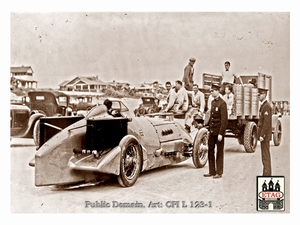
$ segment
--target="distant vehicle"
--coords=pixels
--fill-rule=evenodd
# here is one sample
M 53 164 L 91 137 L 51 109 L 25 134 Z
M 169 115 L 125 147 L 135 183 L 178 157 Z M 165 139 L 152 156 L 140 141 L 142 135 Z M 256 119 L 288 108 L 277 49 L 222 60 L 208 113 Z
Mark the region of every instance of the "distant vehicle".
M 39 123 L 39 119 L 44 116 L 43 114 L 39 113 L 31 114 L 29 107 L 25 105 L 23 105 L 18 102 L 18 104 L 10 104 L 10 136 L 12 137 L 25 138 L 33 138 L 34 130 L 38 130 L 37 129 Z
M 56 117 L 61 116 L 67 116 L 73 114 L 73 110 L 70 106 L 69 101 L 69 96 L 59 91 L 47 90 L 33 90 L 28 92 L 28 96 L 25 100 L 25 104 L 29 107 L 31 115 L 38 115 L 38 118 L 48 116 L 52 116 Z M 35 144 L 38 145 L 39 135 L 39 119 L 36 122 L 32 132 L 32 134 Z
M 107 116 L 107 108 L 103 105 L 98 105 L 91 109 L 85 117 L 72 117 L 68 116 L 54 117 L 47 117 L 41 118 L 40 137 L 40 143 L 39 148 L 30 164 L 35 167 L 35 186 L 44 186 L 55 185 L 60 187 L 64 187 L 89 184 L 98 182 L 102 175 L 108 174 L 116 176 L 120 185 L 124 187 L 130 187 L 136 182 L 141 172 L 168 165 L 175 164 L 186 160 L 192 157 L 195 167 L 200 168 L 205 166 L 207 162 L 207 130 L 204 128 L 198 131 L 194 140 L 191 136 L 178 121 L 168 119 L 169 113 L 158 113 L 156 117 L 135 117 L 129 110 L 122 101 L 115 99 L 111 99 L 113 103 L 111 108 L 119 112 L 117 117 Z
M 77 115 L 77 113 L 81 113 L 83 111 L 87 111 L 89 110 L 99 103 L 103 97 L 104 93 L 94 92 L 87 92 L 69 91 L 60 91 L 68 96 L 69 96 L 69 107 L 72 108 L 72 111 L 74 115 Z
M 148 114 L 156 113 L 160 111 L 161 109 L 161 107 L 159 105 L 159 99 L 155 97 L 141 97 L 142 103 L 138 108 L 134 110 L 135 115 L 138 116 Z
M 38 112 L 43 114 L 46 116 L 63 116 L 72 115 L 73 110 L 70 106 L 69 101 L 70 101 L 70 97 L 62 92 L 58 91 L 44 90 L 36 90 L 28 92 L 29 102 L 29 107 L 32 113 L 34 113 Z

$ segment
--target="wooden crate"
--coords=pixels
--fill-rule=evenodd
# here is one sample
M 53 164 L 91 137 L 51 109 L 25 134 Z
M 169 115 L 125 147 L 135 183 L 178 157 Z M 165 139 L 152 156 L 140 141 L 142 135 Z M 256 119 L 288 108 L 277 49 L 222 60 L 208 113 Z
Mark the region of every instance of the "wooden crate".
M 253 118 L 253 117 L 258 115 L 258 107 L 259 105 L 257 92 L 258 94 L 258 89 L 249 84 L 239 85 L 241 84 L 236 84 L 233 86 L 234 96 L 234 101 L 233 108 L 234 116 L 239 117 L 246 118 Z

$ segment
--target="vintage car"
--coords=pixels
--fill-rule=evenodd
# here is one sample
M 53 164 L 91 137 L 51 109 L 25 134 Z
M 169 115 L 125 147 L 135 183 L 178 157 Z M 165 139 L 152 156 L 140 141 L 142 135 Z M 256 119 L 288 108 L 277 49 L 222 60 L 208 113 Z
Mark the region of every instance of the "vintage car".
M 147 97 L 141 97 L 142 102 L 137 109 L 134 110 L 135 117 L 136 116 L 138 116 L 148 114 L 156 113 L 160 111 L 161 107 L 159 105 L 159 99 L 155 97 L 151 96 Z
M 72 113 L 72 109 L 69 102 L 70 101 L 70 97 L 62 92 L 58 91 L 46 90 L 36 90 L 28 92 L 29 102 L 28 104 L 30 108 L 33 113 L 38 112 L 43 114 L 46 116 L 64 116 L 71 115 Z
M 10 105 L 10 137 L 19 138 L 33 138 L 33 134 L 35 130 L 37 130 L 39 118 L 45 115 L 39 113 L 31 114 L 31 111 L 29 107 L 24 104 L 24 98 L 22 97 L 16 98 L 18 97 L 13 97 L 15 98 L 11 98 Z
M 16 109 L 15 104 L 11 104 L 11 136 L 20 137 L 33 138 L 36 145 L 38 145 L 39 133 L 39 118 L 46 116 L 64 116 L 72 114 L 72 109 L 69 105 L 69 96 L 63 93 L 58 91 L 48 90 L 33 90 L 28 92 L 28 96 L 24 96 L 22 100 L 22 106 Z M 20 119 L 20 115 L 16 115 L 14 116 L 12 111 L 17 110 L 20 112 L 22 107 L 24 112 L 29 110 L 29 115 L 22 114 L 24 118 Z M 22 123 L 22 127 L 19 127 L 19 133 L 12 131 L 17 129 L 16 127 L 21 125 Z
M 141 172 L 164 166 L 181 162 L 192 157 L 195 168 L 200 168 L 206 165 L 207 161 L 207 128 L 200 129 L 196 135 L 194 141 L 190 134 L 186 132 L 182 125 L 177 121 L 172 120 L 172 115 L 169 113 L 158 113 L 156 117 L 135 117 L 129 110 L 122 101 L 113 99 L 112 109 L 119 112 L 117 117 L 108 116 L 106 107 L 102 104 L 95 106 L 86 116 L 46 117 L 40 119 L 40 145 L 33 160 L 28 164 L 35 167 L 35 186 L 48 186 L 53 185 L 61 187 L 98 182 L 102 175 L 109 174 L 117 177 L 119 184 L 124 187 L 132 186 L 137 180 Z
M 25 105 L 15 104 L 11 104 L 10 107 L 10 136 L 12 137 L 25 138 L 32 138 L 33 136 L 33 131 L 36 126 L 37 122 L 43 115 L 39 113 L 37 113 L 33 115 L 30 114 L 30 109 Z

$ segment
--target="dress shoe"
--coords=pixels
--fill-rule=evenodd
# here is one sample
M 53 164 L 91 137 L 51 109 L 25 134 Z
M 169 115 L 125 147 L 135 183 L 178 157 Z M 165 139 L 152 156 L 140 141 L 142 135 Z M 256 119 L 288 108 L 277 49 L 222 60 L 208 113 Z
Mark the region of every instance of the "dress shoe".
M 207 177 L 211 177 L 216 175 L 209 174 L 205 174 L 202 176 Z
M 216 174 L 216 175 L 212 177 L 215 179 L 223 177 L 221 176 L 223 175 Z

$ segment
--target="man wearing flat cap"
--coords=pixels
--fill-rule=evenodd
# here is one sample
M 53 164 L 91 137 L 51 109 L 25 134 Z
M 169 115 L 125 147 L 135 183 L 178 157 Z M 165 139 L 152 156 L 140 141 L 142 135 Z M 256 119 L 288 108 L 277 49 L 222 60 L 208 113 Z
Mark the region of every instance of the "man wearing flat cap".
M 184 69 L 184 75 L 182 81 L 184 84 L 185 89 L 188 91 L 192 91 L 193 89 L 193 85 L 194 81 L 193 78 L 194 72 L 194 68 L 193 66 L 196 60 L 196 59 L 192 57 L 192 58 L 189 59 L 189 63 L 188 64 Z
M 208 123 L 209 127 L 208 151 L 209 173 L 203 176 L 206 177 L 221 178 L 223 173 L 224 159 L 224 139 L 227 126 L 228 122 L 228 118 L 227 107 L 226 102 L 221 98 L 220 93 L 220 86 L 214 83 L 211 88 L 211 94 L 214 99 L 212 100 L 210 109 L 210 118 Z M 215 146 L 217 146 L 216 159 L 215 156 Z
M 270 104 L 266 99 L 268 90 L 263 88 L 258 88 L 259 98 L 261 105 L 259 111 L 258 131 L 258 135 L 261 145 L 261 155 L 263 167 L 263 176 L 271 176 L 271 163 L 270 146 L 270 142 L 272 135 L 272 108 Z

